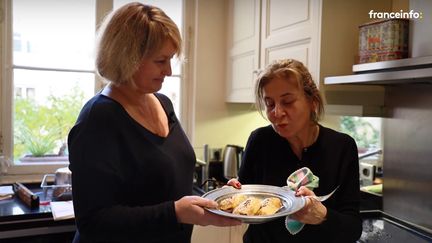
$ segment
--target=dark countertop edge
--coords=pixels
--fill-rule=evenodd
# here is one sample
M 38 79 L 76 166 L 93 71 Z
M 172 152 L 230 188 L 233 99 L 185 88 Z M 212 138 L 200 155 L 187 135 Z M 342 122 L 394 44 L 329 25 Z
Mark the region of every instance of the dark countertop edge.
M 27 237 L 39 235 L 46 235 L 51 234 L 66 233 L 73 232 L 77 231 L 75 225 L 59 225 L 61 226 L 50 227 L 49 229 L 46 227 L 39 227 L 28 229 L 18 229 L 6 231 L 0 231 L 1 232 L 0 236 L 0 240 L 3 239 L 13 239 L 19 237 Z
M 59 220 L 55 221 L 52 217 L 48 218 L 29 218 L 20 220 L 14 219 L 13 220 L 0 222 L 0 232 L 11 229 L 11 228 L 15 228 L 18 226 L 20 227 L 31 228 L 31 226 L 38 226 L 42 224 L 45 226 L 49 226 L 66 225 L 75 224 L 75 219 L 71 219 Z
M 51 212 L 43 212 L 45 213 L 40 212 L 38 213 L 27 213 L 16 215 L 14 215 L 0 216 L 0 225 L 4 224 L 5 223 L 10 223 L 15 222 L 32 220 L 37 221 L 49 220 L 53 220 L 53 217 Z

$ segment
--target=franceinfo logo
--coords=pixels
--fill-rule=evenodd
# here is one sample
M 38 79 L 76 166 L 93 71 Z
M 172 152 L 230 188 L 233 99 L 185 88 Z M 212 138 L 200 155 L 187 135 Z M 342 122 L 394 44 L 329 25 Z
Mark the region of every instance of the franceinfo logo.
M 413 10 L 407 11 L 400 10 L 399 12 L 377 12 L 373 10 L 370 10 L 369 13 L 369 18 L 374 19 L 421 19 L 423 18 L 423 14 L 422 12 L 418 12 Z

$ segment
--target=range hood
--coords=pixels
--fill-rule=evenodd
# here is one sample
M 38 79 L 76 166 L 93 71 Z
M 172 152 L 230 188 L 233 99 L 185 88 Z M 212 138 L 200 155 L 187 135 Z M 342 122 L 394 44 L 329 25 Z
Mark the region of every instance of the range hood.
M 375 84 L 379 85 L 409 83 L 432 83 L 432 56 L 425 56 L 423 57 L 419 57 L 371 63 L 353 65 L 353 75 L 337 76 L 328 77 L 324 78 L 324 84 L 328 85 L 331 84 Z

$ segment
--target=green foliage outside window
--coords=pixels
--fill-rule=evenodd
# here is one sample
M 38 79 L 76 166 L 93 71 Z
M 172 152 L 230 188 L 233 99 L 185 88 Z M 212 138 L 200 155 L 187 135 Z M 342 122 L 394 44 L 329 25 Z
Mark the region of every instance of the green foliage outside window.
M 361 117 L 346 116 L 342 116 L 340 124 L 341 124 L 341 131 L 349 135 L 354 138 L 359 148 L 367 148 L 378 147 L 380 144 L 380 135 L 379 130 L 374 127 L 368 120 Z
M 83 104 L 84 94 L 78 87 L 74 87 L 66 96 L 58 97 L 51 95 L 48 97 L 48 101 L 43 104 L 37 104 L 34 99 L 27 99 L 16 97 L 14 101 L 15 106 L 14 129 L 14 158 L 19 158 L 29 154 L 35 157 L 41 157 L 50 154 L 65 155 L 67 141 L 67 136 L 69 131 L 74 124 L 81 108 Z

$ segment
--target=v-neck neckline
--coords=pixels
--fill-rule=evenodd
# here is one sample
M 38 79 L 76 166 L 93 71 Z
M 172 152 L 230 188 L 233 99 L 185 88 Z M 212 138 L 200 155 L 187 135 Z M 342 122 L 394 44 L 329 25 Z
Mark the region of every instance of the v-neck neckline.
M 100 93 L 100 95 L 111 100 L 121 107 L 122 110 L 128 118 L 129 119 L 142 129 L 153 136 L 162 139 L 166 139 L 170 136 L 172 129 L 174 126 L 174 124 L 167 111 L 166 107 L 164 103 L 157 94 L 158 93 L 153 93 L 153 94 L 159 102 L 161 104 L 162 108 L 163 109 L 168 121 L 168 131 L 167 136 L 161 136 L 153 132 L 141 124 L 131 116 L 120 102 L 111 97 L 104 94 Z

